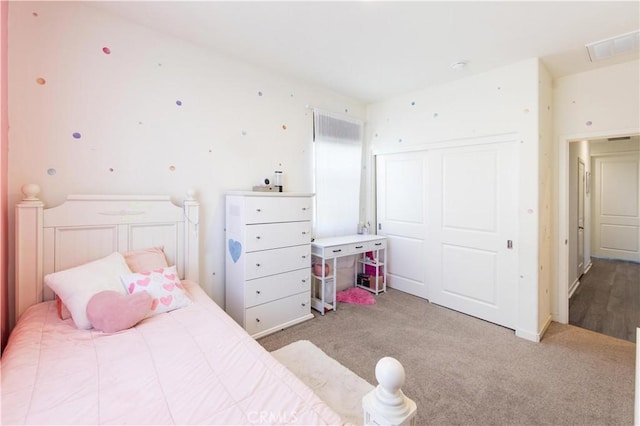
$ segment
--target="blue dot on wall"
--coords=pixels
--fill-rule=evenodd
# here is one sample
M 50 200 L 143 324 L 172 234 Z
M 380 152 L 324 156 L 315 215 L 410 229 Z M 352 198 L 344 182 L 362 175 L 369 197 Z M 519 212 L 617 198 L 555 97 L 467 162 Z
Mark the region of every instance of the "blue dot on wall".
M 176 105 L 181 106 L 182 106 L 182 102 L 181 100 L 177 100 L 176 103 Z
M 82 138 L 81 137 L 81 134 L 79 132 L 75 132 L 72 134 L 73 138 L 78 139 Z

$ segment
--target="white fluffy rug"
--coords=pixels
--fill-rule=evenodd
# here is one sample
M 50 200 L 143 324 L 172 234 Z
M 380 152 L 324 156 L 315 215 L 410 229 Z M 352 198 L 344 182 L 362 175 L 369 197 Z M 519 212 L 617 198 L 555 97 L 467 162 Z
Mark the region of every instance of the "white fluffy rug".
M 299 340 L 270 353 L 283 364 L 308 386 L 328 405 L 341 416 L 344 422 L 359 425 L 363 424 L 362 396 L 374 389 L 372 385 L 327 355 L 312 343 L 306 340 Z

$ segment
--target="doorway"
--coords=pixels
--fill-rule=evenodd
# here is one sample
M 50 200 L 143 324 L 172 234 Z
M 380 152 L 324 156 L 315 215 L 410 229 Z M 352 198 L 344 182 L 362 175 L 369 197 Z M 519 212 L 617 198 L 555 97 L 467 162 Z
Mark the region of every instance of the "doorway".
M 561 161 L 559 194 L 567 190 L 566 204 L 559 198 L 560 222 L 560 242 L 562 246 L 563 224 L 565 240 L 561 251 L 559 272 L 565 276 L 559 276 L 558 313 L 562 313 L 562 306 L 566 306 L 566 322 L 623 339 L 635 341 L 635 328 L 640 325 L 640 302 L 639 292 L 640 248 L 640 138 L 636 136 L 600 137 L 578 141 L 566 140 L 565 160 Z M 567 293 L 563 293 L 563 282 L 567 287 Z M 558 316 L 558 320 L 562 322 L 562 315 Z M 563 182 L 563 175 L 568 178 Z

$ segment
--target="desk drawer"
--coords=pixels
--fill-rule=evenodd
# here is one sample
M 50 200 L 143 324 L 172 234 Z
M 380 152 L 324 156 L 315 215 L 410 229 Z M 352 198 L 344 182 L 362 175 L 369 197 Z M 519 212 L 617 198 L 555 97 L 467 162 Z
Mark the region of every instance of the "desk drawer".
M 382 249 L 386 248 L 386 240 L 379 240 L 375 241 L 371 241 L 356 243 L 352 243 L 341 246 L 343 253 L 351 254 L 355 254 L 360 253 Z
M 310 293 L 310 271 L 308 267 L 300 270 L 259 278 L 254 280 L 246 281 L 245 288 L 245 306 L 250 307 L 268 302 L 302 292 Z
M 302 222 L 274 223 L 268 224 L 258 224 L 248 225 L 245 227 L 246 241 L 246 252 L 307 244 L 311 243 L 311 222 Z
M 246 309 L 245 314 L 245 329 L 251 335 L 253 335 L 304 316 L 310 314 L 310 294 L 307 290 L 306 292 L 301 293 Z
M 262 277 L 305 268 L 310 268 L 310 244 L 305 245 L 275 249 L 246 253 L 245 263 L 246 261 L 246 280 L 249 280 Z
M 312 200 L 308 197 L 248 197 L 245 201 L 245 223 L 247 224 L 298 221 L 311 221 L 312 217 Z

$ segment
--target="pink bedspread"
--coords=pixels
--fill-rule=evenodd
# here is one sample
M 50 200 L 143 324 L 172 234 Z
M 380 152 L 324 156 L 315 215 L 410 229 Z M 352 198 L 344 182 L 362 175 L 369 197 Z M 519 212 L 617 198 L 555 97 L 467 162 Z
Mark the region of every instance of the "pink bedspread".
M 195 303 L 188 307 L 146 319 L 132 329 L 110 335 L 92 330 L 77 330 L 70 319 L 62 322 L 57 316 L 54 302 L 46 302 L 34 306 L 24 313 L 12 335 L 2 358 L 1 424 L 282 424 L 340 424 L 340 417 L 324 403 L 305 385 L 255 341 L 203 292 L 197 284 L 184 282 Z

